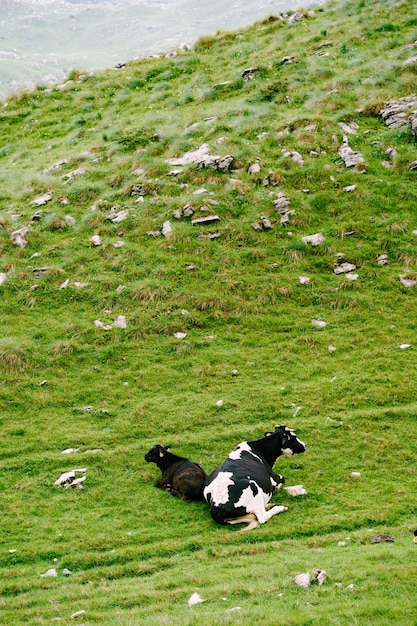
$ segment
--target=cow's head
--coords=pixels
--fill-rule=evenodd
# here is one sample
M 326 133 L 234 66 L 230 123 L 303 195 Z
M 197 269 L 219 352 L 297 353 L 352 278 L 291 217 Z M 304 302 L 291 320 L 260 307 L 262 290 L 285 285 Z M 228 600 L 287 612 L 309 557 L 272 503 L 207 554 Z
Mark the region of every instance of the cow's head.
M 265 433 L 266 436 L 271 435 L 279 434 L 281 437 L 281 453 L 287 455 L 302 453 L 306 450 L 306 446 L 301 440 L 296 437 L 295 431 L 283 425 L 278 425 L 280 426 L 275 426 L 275 430 L 271 433 Z
M 145 460 L 148 462 L 152 462 L 156 463 L 165 456 L 165 453 L 169 450 L 170 446 L 162 446 L 158 444 L 149 450 L 149 451 L 145 456 Z

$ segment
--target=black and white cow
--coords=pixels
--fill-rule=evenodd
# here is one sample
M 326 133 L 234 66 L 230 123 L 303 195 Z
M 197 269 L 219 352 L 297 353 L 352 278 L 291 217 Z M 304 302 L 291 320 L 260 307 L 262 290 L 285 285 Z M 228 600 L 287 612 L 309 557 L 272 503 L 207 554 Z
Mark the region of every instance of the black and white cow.
M 203 490 L 207 476 L 203 469 L 197 464 L 184 457 L 181 457 L 168 452 L 170 446 L 155 445 L 145 456 L 145 461 L 155 463 L 162 472 L 162 477 L 155 482 L 155 486 L 170 492 L 173 495 L 183 500 L 197 500 L 204 501 Z
M 266 433 L 262 439 L 240 443 L 230 454 L 226 460 L 208 477 L 204 491 L 204 496 L 210 507 L 211 514 L 214 520 L 221 524 L 249 523 L 245 530 L 250 530 L 265 522 L 272 516 L 287 510 L 287 507 L 269 504 L 272 495 L 280 488 L 284 481 L 283 477 L 273 472 L 272 468 L 278 457 L 283 454 L 290 455 L 304 452 L 306 448 L 305 444 L 297 438 L 294 431 L 282 425 L 275 427 L 275 431 Z

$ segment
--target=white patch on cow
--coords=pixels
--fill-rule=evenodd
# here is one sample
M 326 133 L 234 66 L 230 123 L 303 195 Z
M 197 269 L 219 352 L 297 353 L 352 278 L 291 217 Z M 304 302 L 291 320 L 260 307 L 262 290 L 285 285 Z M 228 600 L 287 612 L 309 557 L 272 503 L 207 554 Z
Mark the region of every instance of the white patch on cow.
M 255 454 L 250 446 L 247 441 L 241 443 L 230 453 L 228 458 L 232 460 L 237 460 L 241 459 L 241 456 L 242 452 L 248 452 L 262 463 L 263 463 L 262 459 L 257 455 Z
M 271 483 L 272 488 L 278 490 L 282 487 L 282 483 L 277 481 L 272 478 L 274 477 L 270 477 Z
M 291 455 L 293 454 L 293 450 L 290 448 L 282 448 L 281 450 L 282 454 L 287 455 Z
M 207 499 L 207 494 L 210 494 L 211 498 L 211 503 L 216 506 L 227 503 L 229 500 L 228 487 L 235 483 L 231 480 L 233 473 L 231 472 L 220 472 L 217 476 L 204 490 L 204 495 Z
M 256 485 L 258 489 L 258 493 L 254 496 L 250 485 L 243 490 L 240 499 L 235 504 L 235 508 L 244 507 L 248 513 L 253 513 L 256 517 L 259 524 L 264 523 L 274 515 L 285 511 L 288 508 L 281 506 L 272 506 L 267 511 L 266 506 L 269 502 L 271 496 L 260 489 L 253 480 L 251 483 Z

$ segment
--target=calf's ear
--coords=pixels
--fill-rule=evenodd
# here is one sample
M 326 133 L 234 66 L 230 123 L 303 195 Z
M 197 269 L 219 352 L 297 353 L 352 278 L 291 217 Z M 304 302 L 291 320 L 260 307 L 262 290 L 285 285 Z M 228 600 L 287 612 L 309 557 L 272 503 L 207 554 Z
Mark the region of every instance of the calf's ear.
M 162 459 L 163 458 L 165 453 L 163 452 L 165 451 L 160 450 L 159 455 Z
M 167 451 L 172 447 L 169 445 L 166 446 L 164 446 L 164 450 Z
M 270 431 L 264 433 L 264 437 L 267 437 L 272 435 L 274 433 L 272 432 L 268 432 Z

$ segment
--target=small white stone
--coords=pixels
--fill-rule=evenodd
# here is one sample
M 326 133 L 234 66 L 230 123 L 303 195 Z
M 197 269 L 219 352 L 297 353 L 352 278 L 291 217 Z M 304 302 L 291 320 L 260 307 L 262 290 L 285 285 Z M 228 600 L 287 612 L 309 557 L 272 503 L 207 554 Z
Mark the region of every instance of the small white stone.
M 180 332 L 176 332 L 175 334 L 174 332 L 174 337 L 176 337 L 178 339 L 184 339 L 187 335 L 186 333 Z
M 359 275 L 355 273 L 346 273 L 345 276 L 345 278 L 351 281 L 356 281 L 358 279 Z
M 219 400 L 217 401 L 216 401 L 215 405 L 218 407 L 222 407 L 224 403 L 223 400 Z
M 68 576 L 72 574 L 72 573 L 69 569 L 65 568 L 64 568 L 62 572 L 63 577 L 64 576 Z
M 126 316 L 122 315 L 119 315 L 115 320 L 113 324 L 114 326 L 115 327 L 123 329 L 127 329 L 127 325 Z
M 325 240 L 324 236 L 320 233 L 315 234 L 302 237 L 302 242 L 306 244 L 309 244 L 314 247 L 323 244 Z
M 332 352 L 336 351 L 336 347 L 332 345 L 329 345 L 328 347 L 328 351 L 331 352 Z
M 102 241 L 99 235 L 93 235 L 90 240 L 94 246 L 100 246 L 102 245 Z
M 351 192 L 355 190 L 356 189 L 356 185 L 350 185 L 343 188 L 344 193 L 345 192 Z
M 312 325 L 315 326 L 319 328 L 325 328 L 327 324 L 325 321 L 318 319 L 312 319 L 311 322 Z
M 15 549 L 10 549 L 9 552 L 11 554 L 13 554 L 17 552 L 17 550 Z
M 338 544 L 339 547 L 343 547 L 347 545 L 345 541 L 339 541 Z
M 107 331 L 112 329 L 112 326 L 110 325 L 106 325 L 100 320 L 96 320 L 95 319 L 94 324 L 97 328 L 100 328 Z
M 7 280 L 7 274 L 5 273 L 0 273 L 0 286 L 4 284 Z
M 70 454 L 75 453 L 79 451 L 79 448 L 67 448 L 60 453 L 63 454 Z
M 71 619 L 73 619 L 80 616 L 85 614 L 87 612 L 84 610 L 79 610 L 71 615 Z
M 55 568 L 50 568 L 43 574 L 41 574 L 41 577 L 56 577 L 58 576 L 57 571 Z
M 205 601 L 198 593 L 193 593 L 191 597 L 189 598 L 188 603 L 188 604 L 190 607 L 196 604 L 201 603 Z
M 357 477 L 361 477 L 361 473 L 357 471 L 352 471 L 351 474 L 351 476 L 357 478 Z
M 308 284 L 309 284 L 311 279 L 309 277 L 305 276 L 300 276 L 299 279 L 299 283 L 303 285 Z
M 118 241 L 113 244 L 113 247 L 117 249 L 122 247 L 126 244 L 125 243 L 124 241 Z
M 311 584 L 311 575 L 307 572 L 308 573 L 303 573 L 298 575 L 293 579 L 296 584 L 304 588 L 308 588 Z
M 294 485 L 296 486 L 291 486 L 283 488 L 287 491 L 287 493 L 292 496 L 294 497 L 302 495 L 306 495 L 307 493 L 306 489 L 301 485 Z
M 403 343 L 405 344 L 401 344 L 399 347 L 404 350 L 405 349 L 407 349 L 411 347 L 411 344 L 407 344 Z

